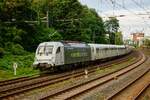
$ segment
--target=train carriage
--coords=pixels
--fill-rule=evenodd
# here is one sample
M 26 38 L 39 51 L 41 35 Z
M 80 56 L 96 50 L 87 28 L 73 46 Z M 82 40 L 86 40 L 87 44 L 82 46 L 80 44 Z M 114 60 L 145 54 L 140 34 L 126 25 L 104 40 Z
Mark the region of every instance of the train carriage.
M 92 55 L 91 53 L 92 59 L 90 60 L 95 60 L 108 58 L 121 55 L 125 54 L 125 46 L 123 45 L 112 45 L 98 44 L 89 44 L 91 48 L 91 51 Z

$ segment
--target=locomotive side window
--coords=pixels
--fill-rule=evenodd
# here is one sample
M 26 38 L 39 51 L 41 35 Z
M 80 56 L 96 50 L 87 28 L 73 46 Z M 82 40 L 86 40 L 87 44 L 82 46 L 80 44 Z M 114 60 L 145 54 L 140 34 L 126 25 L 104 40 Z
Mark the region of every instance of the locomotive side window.
M 59 53 L 60 51 L 60 47 L 58 47 L 56 53 Z

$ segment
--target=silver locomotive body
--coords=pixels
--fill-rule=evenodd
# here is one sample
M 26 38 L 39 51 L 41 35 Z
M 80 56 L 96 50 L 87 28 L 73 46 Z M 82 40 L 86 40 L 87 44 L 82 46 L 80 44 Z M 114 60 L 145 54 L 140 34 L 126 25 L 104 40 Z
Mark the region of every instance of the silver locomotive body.
M 35 60 L 33 64 L 36 68 L 53 68 L 57 66 L 61 66 L 65 65 L 74 64 L 82 62 L 90 61 L 91 59 L 91 50 L 90 46 L 84 43 L 71 43 L 55 42 L 43 42 L 45 43 L 41 43 L 38 47 L 36 51 Z

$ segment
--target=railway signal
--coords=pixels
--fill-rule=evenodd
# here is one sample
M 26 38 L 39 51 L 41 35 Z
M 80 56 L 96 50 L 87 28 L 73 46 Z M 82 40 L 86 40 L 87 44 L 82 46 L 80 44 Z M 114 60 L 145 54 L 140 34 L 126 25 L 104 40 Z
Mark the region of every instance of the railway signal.
M 16 75 L 16 71 L 18 66 L 16 62 L 13 63 L 14 75 Z

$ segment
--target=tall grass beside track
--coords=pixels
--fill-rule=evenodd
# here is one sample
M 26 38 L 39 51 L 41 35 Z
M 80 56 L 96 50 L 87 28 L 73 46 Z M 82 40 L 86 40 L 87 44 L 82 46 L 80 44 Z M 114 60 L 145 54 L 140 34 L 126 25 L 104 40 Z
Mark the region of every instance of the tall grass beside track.
M 31 53 L 27 52 L 27 53 L 20 55 L 7 54 L 5 55 L 1 58 L 0 59 L 0 80 L 4 80 L 8 79 L 15 78 L 23 76 L 31 76 L 31 75 L 39 73 L 39 71 L 38 70 L 34 70 L 32 66 L 34 59 L 34 53 Z M 13 63 L 16 62 L 18 66 L 17 69 L 17 75 L 14 75 L 13 70 Z

